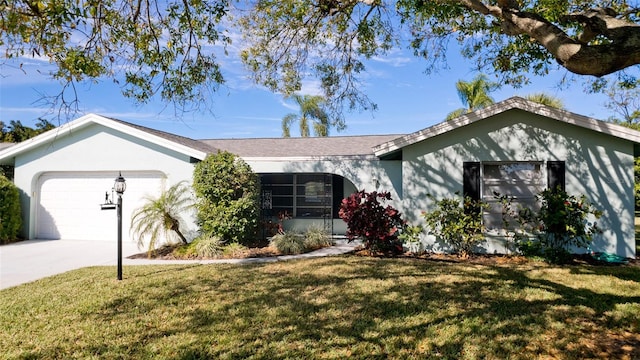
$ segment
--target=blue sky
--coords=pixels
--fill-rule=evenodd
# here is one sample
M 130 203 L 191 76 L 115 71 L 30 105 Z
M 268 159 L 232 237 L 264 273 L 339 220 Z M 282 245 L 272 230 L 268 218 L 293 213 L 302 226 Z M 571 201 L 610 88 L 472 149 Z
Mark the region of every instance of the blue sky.
M 221 59 L 227 82 L 211 99 L 207 111 L 185 114 L 180 118 L 174 117 L 174 108 L 157 102 L 138 107 L 122 96 L 118 87 L 107 80 L 91 84 L 81 84 L 78 88 L 80 113 L 95 113 L 196 139 L 213 138 L 281 137 L 281 117 L 297 110 L 296 106 L 279 95 L 250 83 L 233 50 L 228 57 Z M 347 130 L 333 135 L 401 134 L 419 130 L 442 121 L 449 112 L 462 106 L 455 90 L 455 82 L 460 79 L 471 80 L 476 74 L 468 60 L 464 60 L 454 50 L 449 53 L 449 68 L 427 76 L 424 72 L 426 62 L 407 53 L 398 51 L 386 57 L 373 59 L 367 62 L 367 71 L 364 75 L 364 90 L 379 107 L 375 112 L 353 112 L 345 114 Z M 38 104 L 41 94 L 57 94 L 60 86 L 45 75 L 51 68 L 47 61 L 36 59 L 22 59 L 23 69 L 10 61 L 0 68 L 0 121 L 18 120 L 31 127 L 39 117 L 48 115 L 49 107 Z M 563 70 L 559 70 L 543 78 L 533 77 L 531 85 L 518 89 L 504 86 L 492 94 L 496 102 L 515 95 L 525 95 L 536 92 L 544 92 L 559 97 L 569 111 L 601 119 L 609 118 L 611 112 L 604 107 L 606 98 L 603 94 L 587 94 L 580 79 L 562 89 L 558 87 L 559 80 L 568 73 Z M 303 92 L 312 94 L 318 91 L 316 83 L 310 79 L 303 87 Z M 295 127 L 291 136 L 298 136 Z

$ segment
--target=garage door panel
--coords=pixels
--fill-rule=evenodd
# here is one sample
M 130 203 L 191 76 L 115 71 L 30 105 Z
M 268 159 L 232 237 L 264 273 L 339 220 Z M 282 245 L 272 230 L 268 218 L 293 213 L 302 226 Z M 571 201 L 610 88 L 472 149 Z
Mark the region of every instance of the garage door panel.
M 50 173 L 42 175 L 39 182 L 39 200 L 36 224 L 36 237 L 42 239 L 105 240 L 115 240 L 117 236 L 117 224 L 116 211 L 101 211 L 99 205 L 105 202 L 105 191 L 111 196 L 111 190 L 116 176 L 111 173 Z M 123 196 L 123 239 L 129 242 L 129 233 L 131 214 L 135 209 L 144 204 L 146 195 L 156 196 L 161 192 L 163 184 L 163 175 L 159 172 L 122 173 L 127 183 L 127 188 Z
M 55 218 L 54 220 L 49 211 L 40 205 L 39 205 L 37 210 L 39 222 L 37 228 L 36 237 L 40 239 L 60 239 L 60 234 L 57 228 Z

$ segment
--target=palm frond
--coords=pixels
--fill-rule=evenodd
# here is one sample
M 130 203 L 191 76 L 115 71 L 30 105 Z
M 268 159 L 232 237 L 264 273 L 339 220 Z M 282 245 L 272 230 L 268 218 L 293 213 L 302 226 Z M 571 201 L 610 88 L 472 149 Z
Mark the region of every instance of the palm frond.
M 539 93 L 535 93 L 525 96 L 525 98 L 531 101 L 544 105 L 560 109 L 564 109 L 564 105 L 561 99 L 551 95 L 541 92 Z
M 293 123 L 298 120 L 298 115 L 296 114 L 291 113 L 286 115 L 285 116 L 282 120 L 282 127 L 283 137 L 290 137 L 290 128 Z
M 282 123 L 283 133 L 283 137 L 290 137 L 290 128 L 293 122 L 299 121 L 300 136 L 305 137 L 310 136 L 310 128 L 313 128 L 315 136 L 328 136 L 331 125 L 330 117 L 325 108 L 326 102 L 323 96 L 315 95 L 305 95 L 295 94 L 290 97 L 296 102 L 300 109 L 298 114 L 289 114 L 284 117 Z M 336 126 L 340 131 L 345 127 L 336 121 Z
M 456 81 L 456 90 L 461 101 L 466 108 L 466 112 L 469 112 L 484 108 L 494 103 L 493 98 L 488 94 L 497 88 L 498 84 L 490 82 L 485 74 L 479 74 L 472 80 L 468 82 L 463 80 Z
M 148 252 L 153 251 L 162 240 L 172 242 L 179 240 L 186 244 L 186 239 L 181 231 L 183 223 L 182 216 L 193 208 L 194 204 L 191 195 L 190 189 L 183 180 L 172 186 L 157 197 L 149 196 L 144 196 L 145 204 L 133 211 L 130 232 L 137 241 L 138 246 L 143 247 L 146 238 L 148 241 Z
M 460 108 L 451 112 L 446 116 L 445 120 L 451 120 L 460 116 L 466 113 L 467 111 L 468 110 L 464 108 Z

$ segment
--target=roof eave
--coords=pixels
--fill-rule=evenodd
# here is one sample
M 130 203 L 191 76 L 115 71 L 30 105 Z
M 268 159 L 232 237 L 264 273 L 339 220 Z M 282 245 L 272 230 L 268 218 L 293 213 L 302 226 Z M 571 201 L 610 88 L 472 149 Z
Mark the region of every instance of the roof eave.
M 68 132 L 82 128 L 94 123 L 123 132 L 166 148 L 183 154 L 187 156 L 202 160 L 207 156 L 207 153 L 163 138 L 126 125 L 95 114 L 87 114 L 77 119 L 62 125 L 59 127 L 48 131 L 37 136 L 14 145 L 4 150 L 0 151 L 0 164 L 5 159 L 12 158 L 19 154 L 45 143 L 52 141 Z
M 640 132 L 623 126 L 598 120 L 564 110 L 551 107 L 537 103 L 518 97 L 513 97 L 483 109 L 466 114 L 454 119 L 442 122 L 427 128 L 374 147 L 373 151 L 376 156 L 382 157 L 390 153 L 424 140 L 453 130 L 467 125 L 473 122 L 491 117 L 506 111 L 517 109 L 543 116 L 552 119 L 631 141 L 637 144 L 640 143 Z
M 204 160 L 208 153 L 161 137 L 127 125 L 121 122 L 116 122 L 102 116 L 91 114 L 97 117 L 96 118 L 95 122 L 100 124 L 122 132 L 127 133 L 136 137 L 166 148 L 200 160 Z
M 269 157 L 251 156 L 240 156 L 244 161 L 253 162 L 285 162 L 308 161 L 326 161 L 349 160 L 379 160 L 376 156 L 372 155 L 318 155 L 314 156 L 284 156 L 280 157 L 274 156 Z

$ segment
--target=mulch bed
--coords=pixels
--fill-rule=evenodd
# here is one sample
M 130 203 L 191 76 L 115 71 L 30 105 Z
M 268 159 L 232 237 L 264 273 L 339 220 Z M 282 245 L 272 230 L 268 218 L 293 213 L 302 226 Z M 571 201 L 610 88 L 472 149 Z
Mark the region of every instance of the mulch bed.
M 248 258 L 255 258 L 281 256 L 282 254 L 275 249 L 269 246 L 268 241 L 257 240 L 253 243 L 248 244 L 247 249 L 239 253 L 233 254 L 233 256 L 223 256 L 215 259 Z M 194 257 L 190 258 L 180 257 L 176 257 L 173 253 L 174 250 L 181 245 L 167 245 L 157 249 L 151 253 L 144 252 L 132 255 L 126 258 L 133 259 L 146 259 L 169 260 L 203 260 L 203 258 Z
M 511 255 L 489 254 L 473 254 L 465 258 L 450 254 L 434 253 L 426 253 L 416 254 L 409 252 L 394 255 L 381 253 L 373 253 L 367 249 L 357 248 L 352 253 L 357 256 L 370 257 L 399 258 L 408 258 L 429 261 L 476 264 L 487 265 L 502 265 L 511 264 L 518 265 L 536 261 L 523 256 Z M 233 256 L 220 257 L 219 259 L 240 258 L 253 258 L 272 257 L 284 255 L 268 245 L 268 241 L 257 241 L 248 246 L 247 250 Z M 587 254 L 575 254 L 567 265 L 615 266 L 627 266 L 640 267 L 640 259 L 630 259 L 629 264 L 610 264 L 596 260 Z M 158 249 L 152 254 L 145 252 L 129 256 L 130 259 L 145 259 L 149 258 L 163 260 L 185 260 L 187 259 L 174 256 L 173 252 L 176 246 L 165 246 Z M 193 260 L 200 258 L 189 258 Z

